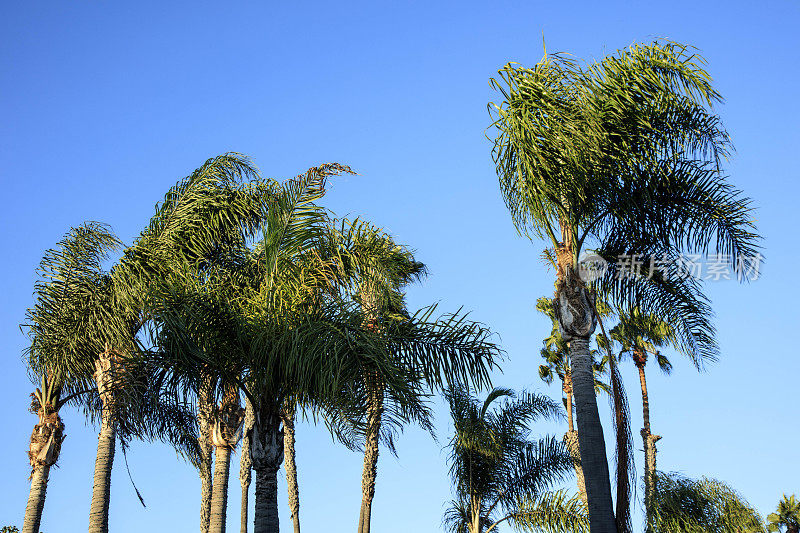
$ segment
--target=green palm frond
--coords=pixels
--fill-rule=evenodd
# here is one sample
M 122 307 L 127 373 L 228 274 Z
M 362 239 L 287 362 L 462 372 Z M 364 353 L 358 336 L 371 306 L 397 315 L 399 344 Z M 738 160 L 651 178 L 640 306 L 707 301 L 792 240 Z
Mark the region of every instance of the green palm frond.
M 654 533 L 681 531 L 692 533 L 760 533 L 765 531 L 765 526 L 761 517 L 753 507 L 733 489 L 720 481 L 708 478 L 690 479 L 675 473 L 668 474 L 657 471 L 653 509 L 652 526 Z

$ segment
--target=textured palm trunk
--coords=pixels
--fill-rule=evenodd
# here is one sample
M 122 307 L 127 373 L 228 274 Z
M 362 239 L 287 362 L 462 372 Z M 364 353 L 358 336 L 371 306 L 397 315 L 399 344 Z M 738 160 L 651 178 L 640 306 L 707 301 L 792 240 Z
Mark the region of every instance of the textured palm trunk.
M 638 369 L 639 374 L 643 405 L 643 426 L 641 433 L 643 440 L 645 460 L 645 470 L 644 474 L 645 484 L 645 508 L 649 523 L 651 516 L 651 504 L 655 489 L 656 455 L 656 442 L 662 438 L 651 433 L 649 402 L 645 374 L 646 354 L 638 350 L 634 354 L 634 360 Z
M 287 482 L 288 500 L 294 531 L 294 533 L 300 533 L 300 520 L 299 513 L 300 509 L 299 490 L 296 465 L 295 436 L 295 412 L 293 408 L 286 408 L 282 413 L 282 417 L 284 437 L 284 458 Z
M 108 526 L 110 499 L 111 475 L 115 453 L 116 433 L 116 424 L 114 418 L 114 396 L 112 388 L 116 365 L 115 354 L 108 347 L 95 362 L 96 370 L 94 376 L 102 403 L 101 427 L 98 439 L 98 446 L 94 474 L 93 488 L 89 519 L 88 533 L 108 533 Z
M 283 437 L 280 430 L 280 416 L 276 407 L 272 412 L 262 412 L 256 413 L 251 449 L 251 456 L 256 479 L 254 533 L 279 533 L 279 528 L 277 493 L 277 472 L 283 459 Z
M 571 374 L 567 373 L 564 378 L 563 386 L 563 390 L 566 400 L 566 407 L 568 419 L 568 431 L 564 436 L 564 442 L 572 458 L 576 477 L 576 482 L 579 495 L 584 504 L 588 506 L 588 502 L 583 471 L 580 460 L 580 450 L 578 433 L 574 430 L 573 415 L 573 391 Z
M 374 496 L 377 473 L 377 466 L 379 451 L 379 438 L 384 406 L 383 387 L 376 379 L 369 377 L 366 381 L 369 398 L 369 402 L 367 410 L 367 428 L 362 479 L 362 501 L 359 520 L 358 533 L 369 533 L 371 525 L 371 507 Z
M 44 505 L 50 468 L 50 465 L 37 465 L 34 469 L 31 478 L 31 485 L 24 518 L 22 533 L 39 533 L 39 529 L 41 521 L 41 517 Z
M 61 445 L 65 437 L 64 430 L 64 424 L 48 399 L 43 399 L 45 405 L 39 404 L 36 410 L 39 421 L 34 427 L 31 436 L 28 454 L 32 469 L 30 478 L 31 484 L 23 525 L 22 533 L 39 533 L 39 529 L 45 500 L 50 468 L 57 462 L 60 453 Z M 37 389 L 37 394 L 42 392 Z
M 213 460 L 213 445 L 211 441 L 211 435 L 213 404 L 211 396 L 211 383 L 209 377 L 204 377 L 198 392 L 197 404 L 197 414 L 199 430 L 199 474 L 201 485 L 200 528 L 201 533 L 208 533 L 210 521 L 211 505 L 213 490 L 212 466 Z
M 214 478 L 211 507 L 209 529 L 210 533 L 225 533 L 226 529 L 226 517 L 229 473 L 231 448 L 227 446 L 218 446 L 216 450 Z
M 277 493 L 278 493 L 277 482 L 277 468 L 265 467 L 256 469 L 255 510 L 254 533 L 279 533 L 279 523 Z
M 224 533 L 226 529 L 227 515 L 227 503 L 231 453 L 240 439 L 245 410 L 239 407 L 239 392 L 237 387 L 226 387 L 220 407 L 214 414 L 214 422 L 211 441 L 216 450 L 215 467 L 212 492 L 211 513 L 209 524 L 209 533 Z
M 254 414 L 252 404 L 247 398 L 246 403 L 241 455 L 239 477 L 242 491 L 240 517 L 240 533 L 247 533 L 248 529 L 248 515 L 249 489 L 251 482 L 251 476 L 252 464 L 250 452 L 254 419 Z
M 576 410 L 581 463 L 584 474 L 590 521 L 591 533 L 617 533 L 613 507 L 609 472 L 604 438 L 597 405 L 592 368 L 592 359 L 589 347 L 589 340 L 596 326 L 597 317 L 594 312 L 593 298 L 572 267 L 570 254 L 561 249 L 557 251 L 559 255 L 559 277 L 554 304 L 561 334 L 569 344 L 572 383 Z

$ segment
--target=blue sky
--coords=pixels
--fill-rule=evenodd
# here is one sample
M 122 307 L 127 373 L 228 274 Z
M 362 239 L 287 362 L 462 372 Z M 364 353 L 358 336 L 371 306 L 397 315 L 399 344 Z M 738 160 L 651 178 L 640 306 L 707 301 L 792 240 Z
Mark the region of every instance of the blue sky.
M 732 181 L 754 199 L 768 262 L 759 281 L 747 285 L 725 282 L 709 284 L 722 351 L 721 360 L 701 375 L 678 358 L 671 378 L 649 372 L 653 430 L 664 437 L 659 444 L 659 468 L 712 476 L 733 484 L 764 514 L 773 510 L 783 491 L 799 493 L 797 377 L 800 369 L 796 343 L 798 174 L 794 159 L 799 143 L 796 54 L 800 47 L 800 5 L 796 2 L 468 2 L 279 2 L 5 2 L 0 24 L 0 177 L 3 193 L 0 276 L 0 372 L 3 481 L 0 485 L 0 525 L 21 523 L 28 490 L 27 441 L 36 418 L 26 411 L 32 389 L 20 355 L 26 344 L 18 326 L 30 304 L 37 261 L 70 227 L 88 219 L 108 222 L 128 243 L 140 230 L 167 189 L 209 157 L 231 150 L 251 155 L 265 176 L 289 177 L 323 161 L 349 163 L 360 175 L 335 179 L 325 205 L 340 215 L 361 215 L 388 229 L 398 241 L 410 245 L 431 270 L 429 279 L 408 291 L 412 308 L 438 301 L 447 310 L 463 306 L 497 332 L 508 355 L 496 385 L 545 390 L 537 376 L 538 348 L 550 325 L 534 311 L 535 298 L 552 293 L 552 276 L 538 259 L 543 245 L 518 238 L 501 200 L 486 138 L 487 103 L 495 97 L 486 81 L 509 60 L 531 65 L 541 57 L 543 33 L 549 49 L 594 59 L 631 43 L 665 37 L 697 46 L 708 60 L 715 84 L 727 101 L 718 109 L 738 150 L 727 167 Z M 439 531 L 444 504 L 451 498 L 443 447 L 452 428 L 440 401 L 437 408 L 438 443 L 411 427 L 398 442 L 398 459 L 382 454 L 374 508 L 374 530 L 384 532 Z M 195 471 L 164 445 L 135 445 L 127 455 L 131 472 L 149 507 L 139 506 L 120 454 L 114 468 L 110 523 L 115 533 L 152 530 L 191 531 L 197 525 L 199 485 Z M 360 497 L 361 457 L 333 444 L 324 429 L 303 425 L 297 434 L 303 524 L 307 530 L 350 531 L 356 527 Z M 77 412 L 63 413 L 67 428 L 59 468 L 52 470 L 42 528 L 47 533 L 82 530 L 87 524 L 97 432 Z M 642 416 L 635 370 L 629 362 L 624 369 L 637 438 Z M 233 473 L 228 523 L 238 528 L 239 485 Z M 281 527 L 289 527 L 289 512 L 281 491 Z M 604 399 L 599 399 L 607 434 L 611 425 Z M 543 424 L 537 431 L 563 433 L 564 427 Z

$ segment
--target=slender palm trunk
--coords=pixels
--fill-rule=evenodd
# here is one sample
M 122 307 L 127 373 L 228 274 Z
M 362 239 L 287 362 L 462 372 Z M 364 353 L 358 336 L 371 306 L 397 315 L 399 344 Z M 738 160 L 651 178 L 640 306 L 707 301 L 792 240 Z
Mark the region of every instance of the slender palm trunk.
M 100 429 L 94 475 L 93 489 L 89 519 L 88 533 L 108 533 L 108 526 L 110 498 L 111 475 L 115 451 L 116 436 L 115 405 L 113 386 L 116 373 L 116 353 L 106 346 L 106 350 L 96 360 L 94 377 L 102 403 L 102 409 Z
M 258 412 L 254 426 L 251 449 L 251 454 L 256 480 L 254 533 L 279 533 L 279 527 L 277 493 L 277 472 L 283 459 L 283 439 L 280 429 L 280 416 L 276 408 L 273 412 Z
M 39 533 L 39 529 L 41 521 L 41 517 L 45 500 L 50 467 L 50 465 L 37 465 L 34 469 L 31 478 L 31 485 L 23 524 L 22 533 Z
M 594 299 L 580 279 L 574 265 L 575 258 L 572 243 L 572 230 L 563 222 L 561 229 L 566 242 L 556 250 L 558 269 L 554 307 L 562 336 L 569 344 L 572 386 L 576 408 L 581 465 L 583 469 L 590 521 L 591 533 L 617 533 L 613 508 L 609 471 L 604 438 L 597 404 L 589 341 L 598 321 L 594 308 Z
M 588 338 L 575 338 L 570 341 L 570 356 L 572 363 L 572 374 L 577 414 L 578 436 L 581 464 L 584 474 L 590 519 L 590 528 L 593 533 L 617 533 L 613 509 L 609 472 L 603 432 L 596 400 L 591 358 Z
M 584 504 L 588 506 L 583 470 L 580 461 L 580 451 L 578 433 L 574 430 L 573 415 L 573 398 L 572 379 L 570 374 L 567 374 L 564 379 L 563 389 L 566 399 L 566 407 L 568 419 L 568 431 L 564 436 L 564 442 L 572 458 L 576 477 L 576 482 L 579 495 Z
M 98 446 L 94 474 L 94 479 L 88 529 L 89 533 L 108 533 L 108 525 L 110 498 L 111 474 L 115 452 L 116 430 L 114 423 L 110 419 L 110 414 L 106 417 L 105 408 L 98 441 Z
M 293 523 L 294 533 L 300 533 L 300 520 L 299 516 L 300 506 L 296 464 L 295 437 L 295 410 L 292 408 L 287 408 L 282 412 L 282 417 L 284 437 L 284 458 L 287 482 L 288 502 Z
M 251 477 L 252 463 L 250 454 L 252 435 L 252 430 L 254 422 L 254 414 L 252 405 L 248 398 L 246 401 L 245 416 L 242 443 L 242 447 L 239 476 L 242 490 L 240 518 L 241 516 L 240 529 L 240 533 L 247 533 L 248 529 L 248 515 L 249 489 L 251 481 Z
M 362 480 L 362 501 L 359 520 L 358 533 L 370 533 L 371 521 L 371 507 L 374 496 L 377 473 L 377 466 L 379 451 L 379 439 L 384 405 L 383 386 L 374 379 L 368 377 L 366 381 L 369 398 L 369 402 L 367 410 L 367 429 Z
M 229 473 L 231 450 L 230 446 L 216 446 L 216 452 L 214 478 L 209 529 L 210 533 L 225 533 L 226 529 L 226 517 Z
M 646 358 L 643 354 L 639 353 L 634 355 L 634 359 L 639 372 L 640 383 L 642 395 L 643 407 L 643 427 L 641 434 L 643 439 L 645 459 L 645 507 L 649 522 L 651 512 L 650 507 L 655 490 L 656 454 L 656 443 L 661 437 L 651 433 L 649 402 L 645 373 L 645 366 Z
M 204 377 L 198 392 L 197 404 L 197 414 L 199 430 L 199 475 L 201 482 L 200 533 L 208 533 L 209 529 L 213 488 L 212 468 L 213 456 L 213 446 L 211 440 L 212 418 L 213 405 L 211 395 L 211 385 L 209 377 Z

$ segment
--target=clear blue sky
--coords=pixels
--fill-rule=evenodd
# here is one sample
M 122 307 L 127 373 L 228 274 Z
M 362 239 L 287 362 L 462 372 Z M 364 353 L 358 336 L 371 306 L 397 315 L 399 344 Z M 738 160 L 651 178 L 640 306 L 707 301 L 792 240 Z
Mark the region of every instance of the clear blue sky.
M 539 260 L 542 245 L 518 238 L 501 201 L 486 136 L 488 101 L 495 98 L 486 81 L 509 60 L 531 65 L 541 57 L 543 32 L 550 50 L 568 51 L 585 58 L 597 57 L 633 42 L 665 37 L 699 46 L 726 101 L 719 110 L 738 150 L 728 168 L 733 181 L 754 199 L 768 259 L 762 279 L 745 287 L 732 282 L 710 284 L 723 358 L 701 376 L 680 359 L 671 378 L 650 373 L 653 429 L 660 435 L 659 468 L 713 476 L 731 483 L 764 513 L 772 511 L 782 492 L 800 492 L 797 336 L 797 239 L 799 76 L 795 64 L 800 45 L 800 5 L 796 2 L 624 2 L 175 2 L 47 1 L 4 3 L 0 20 L 0 177 L 2 181 L 0 311 L 1 468 L 0 525 L 21 523 L 28 490 L 27 441 L 36 418 L 26 411 L 31 389 L 20 354 L 26 343 L 18 328 L 30 299 L 39 257 L 71 226 L 86 220 L 106 221 L 128 242 L 137 234 L 168 187 L 213 155 L 233 150 L 252 156 L 265 175 L 285 178 L 324 161 L 350 164 L 360 175 L 335 180 L 326 204 L 338 214 L 359 214 L 390 230 L 398 241 L 411 245 L 431 269 L 430 279 L 409 291 L 413 307 L 440 300 L 447 310 L 463 306 L 498 332 L 509 357 L 496 385 L 543 389 L 536 374 L 540 343 L 550 327 L 534 310 L 535 298 L 552 293 L 552 277 Z M 440 404 L 438 410 L 439 444 L 412 428 L 398 442 L 399 459 L 382 454 L 374 510 L 375 532 L 439 531 L 444 504 L 451 496 L 442 447 L 452 428 Z M 129 454 L 130 469 L 149 506 L 139 506 L 119 454 L 114 471 L 110 521 L 113 532 L 196 530 L 199 489 L 196 472 L 165 446 L 134 445 Z M 360 495 L 361 457 L 333 444 L 323 429 L 303 425 L 297 434 L 303 524 L 308 531 L 348 532 L 356 527 Z M 68 429 L 59 468 L 52 470 L 42 529 L 47 532 L 78 531 L 86 528 L 97 434 L 74 410 L 63 414 Z M 625 368 L 638 451 L 641 407 L 632 365 Z M 231 527 L 238 527 L 239 486 L 234 468 L 229 514 Z M 284 492 L 280 492 L 282 527 L 290 527 Z M 607 431 L 611 428 L 604 399 L 600 400 Z M 542 426 L 541 431 L 564 432 L 564 427 Z

